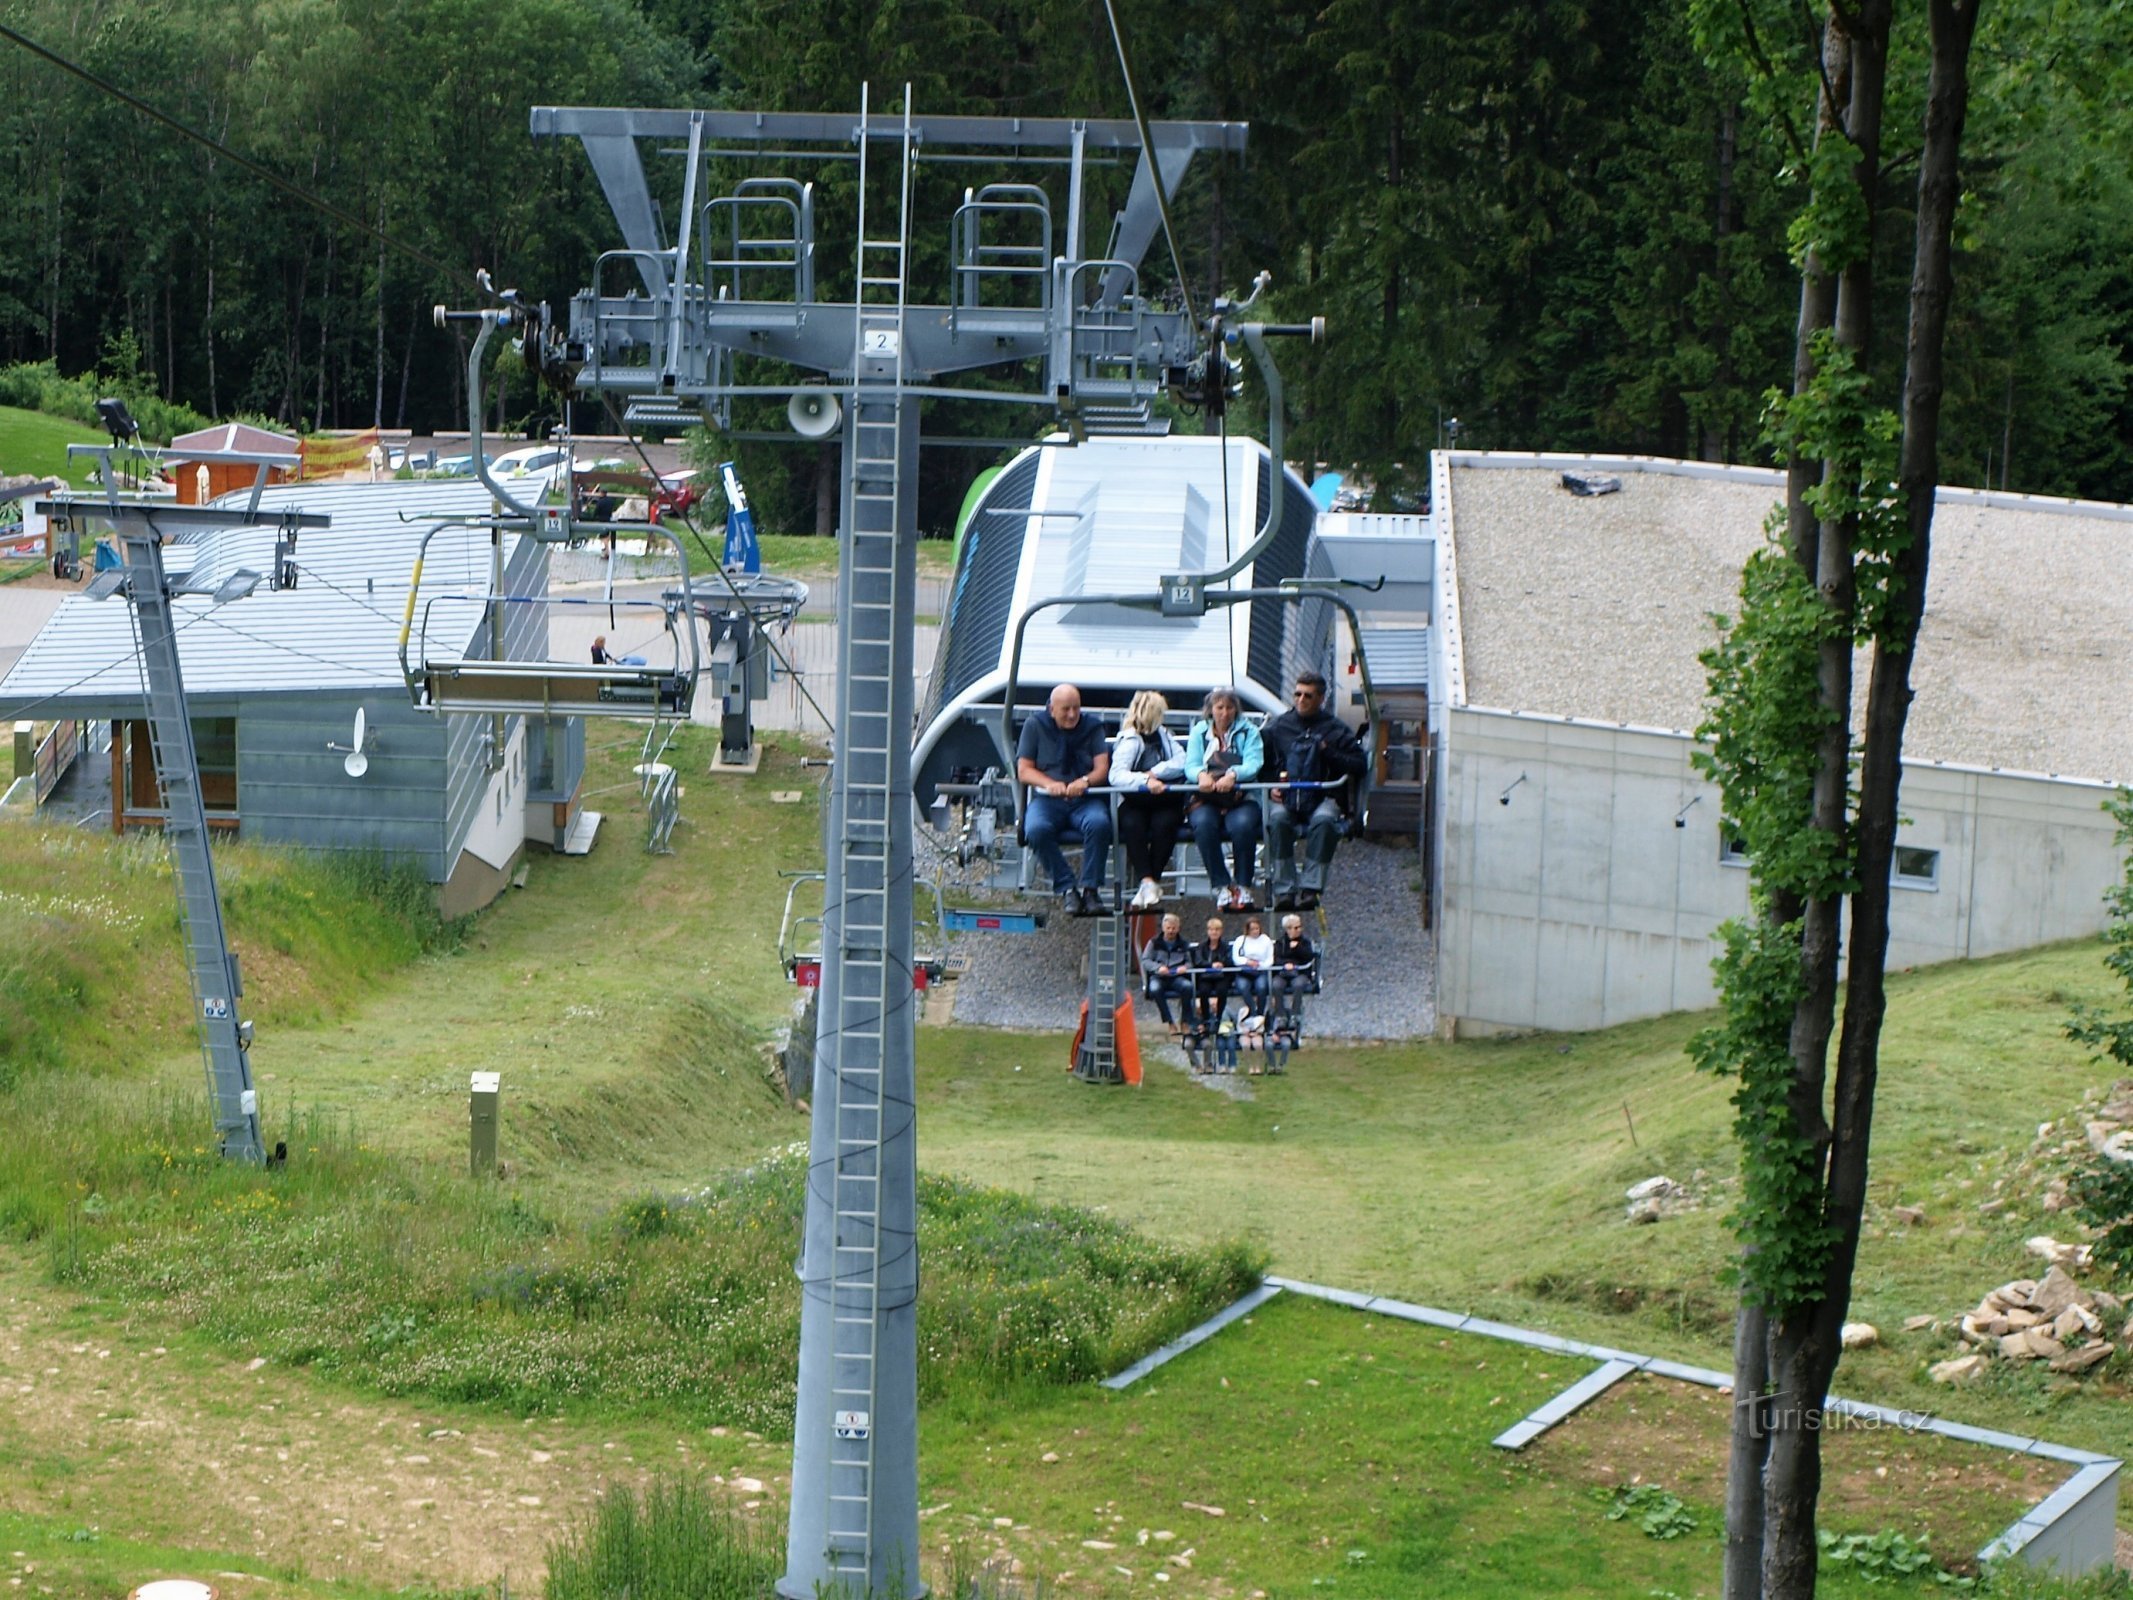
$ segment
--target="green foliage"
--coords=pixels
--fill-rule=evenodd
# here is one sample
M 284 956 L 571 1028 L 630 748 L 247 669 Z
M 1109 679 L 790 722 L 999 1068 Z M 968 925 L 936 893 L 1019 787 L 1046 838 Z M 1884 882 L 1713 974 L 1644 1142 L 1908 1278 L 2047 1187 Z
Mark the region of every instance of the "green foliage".
M 1827 329 L 1817 332 L 1811 343 L 1815 377 L 1795 395 L 1773 392 L 1769 398 L 1769 437 L 1780 462 L 1815 461 L 1827 464 L 1823 476 L 1804 493 L 1807 504 L 1824 524 L 1843 524 L 1850 530 L 1856 591 L 1854 633 L 1856 642 L 1866 643 L 1883 637 L 1899 587 L 1892 564 L 1910 542 L 1906 508 L 1895 483 L 1901 427 L 1896 412 L 1873 402 L 1874 382 Z
M 1823 1527 L 1816 1534 L 1822 1561 L 1834 1567 L 1849 1567 L 1870 1583 L 1887 1582 L 1936 1572 L 1936 1564 L 1925 1540 L 1911 1538 L 1890 1528 L 1873 1534 L 1838 1535 Z M 1943 1575 L 1942 1581 L 1969 1587 L 1969 1581 Z
M 1699 1527 L 1697 1519 L 1678 1496 L 1654 1483 L 1638 1483 L 1610 1489 L 1595 1489 L 1592 1494 L 1606 1506 L 1605 1516 L 1608 1521 L 1632 1521 L 1650 1538 L 1670 1542 L 1693 1532 Z
M 590 1517 L 549 1545 L 547 1556 L 546 1600 L 762 1600 L 783 1569 L 781 1547 L 727 1507 L 714 1501 L 699 1478 L 656 1477 L 641 1493 L 626 1482 L 610 1483 Z
M 2094 1244 L 2096 1257 L 2121 1272 L 2133 1272 L 2133 1166 L 2096 1155 L 2074 1172 L 2068 1188 L 2078 1217 L 2099 1232 Z M 2121 790 L 2104 803 L 2118 825 L 2114 840 L 2128 849 L 2123 878 L 2104 895 L 2109 909 L 2104 964 L 2129 995 L 2133 997 L 2133 790 Z M 2093 1006 L 2077 1006 L 2065 1030 L 2067 1037 L 2094 1050 L 2099 1059 L 2133 1071 L 2133 1012 L 2115 1016 Z
M 185 405 L 169 403 L 143 386 L 139 374 L 129 370 L 116 373 L 87 372 L 72 378 L 63 377 L 52 360 L 0 366 L 0 403 L 98 427 L 95 400 L 114 394 L 123 399 L 141 428 L 145 443 L 168 443 L 172 437 L 207 426 L 210 419 Z M 131 350 L 130 335 L 122 344 Z
M 2133 790 L 2121 790 L 2104 804 L 2117 823 L 2115 841 L 2128 850 L 2123 878 L 2104 895 L 2110 915 L 2104 937 L 2106 945 L 2104 964 L 2133 999 Z M 2133 1069 L 2133 1012 L 2113 1018 L 2096 1007 L 2079 1006 L 2066 1029 L 2068 1037 L 2095 1050 L 2101 1058 L 2127 1069 Z

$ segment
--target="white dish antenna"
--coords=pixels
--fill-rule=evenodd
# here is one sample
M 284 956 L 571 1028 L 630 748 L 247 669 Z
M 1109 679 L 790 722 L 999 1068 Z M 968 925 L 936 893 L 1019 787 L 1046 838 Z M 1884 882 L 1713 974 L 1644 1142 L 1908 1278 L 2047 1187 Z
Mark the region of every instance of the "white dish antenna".
M 345 746 L 329 742 L 327 749 L 344 754 L 343 771 L 351 778 L 361 778 L 368 770 L 369 760 L 366 750 L 367 726 L 365 709 L 360 706 L 355 711 L 351 744 Z

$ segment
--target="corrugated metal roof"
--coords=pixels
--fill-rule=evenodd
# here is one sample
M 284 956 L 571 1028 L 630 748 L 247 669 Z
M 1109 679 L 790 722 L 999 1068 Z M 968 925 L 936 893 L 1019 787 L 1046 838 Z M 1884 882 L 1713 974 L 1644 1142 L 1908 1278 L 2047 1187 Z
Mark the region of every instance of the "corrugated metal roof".
M 397 641 L 415 555 L 425 531 L 441 517 L 480 515 L 490 504 L 489 492 L 474 480 L 290 485 L 265 490 L 261 506 L 327 514 L 333 525 L 299 536 L 299 586 L 279 592 L 262 585 L 244 600 L 215 608 L 203 597 L 174 601 L 182 666 L 189 694 L 207 696 L 270 691 L 295 693 L 399 687 Z M 0 684 L 0 716 L 105 715 L 115 698 L 126 709 L 137 704 L 140 687 L 129 606 L 74 597 L 65 601 Z M 452 528 L 440 533 L 429 547 L 422 589 L 433 654 L 464 654 L 483 613 L 470 601 L 427 602 L 430 596 L 486 592 L 491 558 L 486 530 Z M 208 532 L 165 548 L 166 569 L 213 583 L 244 567 L 265 575 L 272 569 L 275 531 L 271 525 Z

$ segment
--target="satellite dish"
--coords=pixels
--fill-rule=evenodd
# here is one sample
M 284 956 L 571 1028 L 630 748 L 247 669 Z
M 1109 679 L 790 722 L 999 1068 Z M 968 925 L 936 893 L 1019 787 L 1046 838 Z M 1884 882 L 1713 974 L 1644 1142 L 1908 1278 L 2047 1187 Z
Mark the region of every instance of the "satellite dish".
M 792 395 L 788 405 L 788 421 L 793 430 L 803 438 L 823 439 L 836 432 L 841 424 L 841 408 L 834 395 L 825 388 L 808 388 Z
M 368 771 L 369 760 L 365 750 L 367 731 L 366 712 L 360 705 L 355 712 L 351 745 L 344 746 L 329 742 L 327 748 L 337 753 L 344 753 L 344 771 L 350 778 L 360 778 Z

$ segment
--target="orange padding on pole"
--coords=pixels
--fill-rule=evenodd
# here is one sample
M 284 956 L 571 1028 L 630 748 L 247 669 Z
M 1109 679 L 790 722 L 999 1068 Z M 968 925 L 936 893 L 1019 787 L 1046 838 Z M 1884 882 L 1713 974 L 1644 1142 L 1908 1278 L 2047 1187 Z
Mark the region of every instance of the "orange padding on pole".
M 1070 1045 L 1067 1070 L 1072 1072 L 1079 1066 L 1081 1048 L 1087 1033 L 1089 1014 L 1089 1002 L 1085 996 L 1081 1002 L 1077 1027 Z
M 1114 1045 L 1116 1058 L 1124 1080 L 1129 1085 L 1139 1086 L 1143 1082 L 1132 996 L 1129 992 L 1122 999 L 1114 1014 Z

